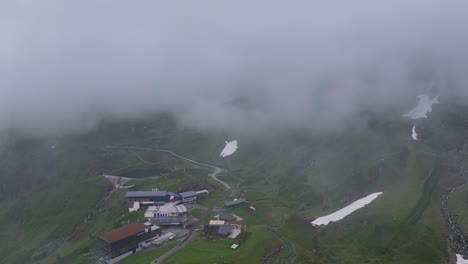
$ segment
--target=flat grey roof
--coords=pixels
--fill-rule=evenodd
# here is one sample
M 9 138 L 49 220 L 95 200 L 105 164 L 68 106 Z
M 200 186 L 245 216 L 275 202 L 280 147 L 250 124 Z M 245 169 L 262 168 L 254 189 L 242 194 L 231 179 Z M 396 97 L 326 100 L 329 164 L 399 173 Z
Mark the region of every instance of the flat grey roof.
M 232 226 L 230 225 L 215 225 L 205 224 L 204 226 L 204 230 L 205 234 L 214 235 L 214 234 L 218 234 L 226 236 L 230 234 L 232 230 Z
M 218 234 L 227 235 L 225 236 L 229 235 L 232 230 L 232 229 L 231 225 L 222 225 L 218 227 L 218 232 L 217 232 Z
M 127 191 L 126 196 L 127 198 L 131 198 L 148 197 L 158 197 L 165 196 L 167 195 L 167 191 Z
M 183 198 L 187 198 L 190 197 L 197 196 L 197 192 L 193 191 L 185 191 L 187 192 L 182 192 L 178 194 Z
M 217 217 L 221 220 L 225 220 L 230 221 L 237 220 L 237 217 L 233 216 L 235 215 L 229 214 L 221 214 Z
M 166 194 L 167 195 L 178 197 L 179 197 L 179 194 L 173 192 L 167 191 Z

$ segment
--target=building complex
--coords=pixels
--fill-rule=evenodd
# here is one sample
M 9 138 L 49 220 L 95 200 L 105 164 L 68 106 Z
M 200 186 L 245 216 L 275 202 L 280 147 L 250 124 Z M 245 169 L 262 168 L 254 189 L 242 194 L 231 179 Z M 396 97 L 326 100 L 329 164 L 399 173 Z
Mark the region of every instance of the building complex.
M 101 263 L 111 264 L 116 262 L 127 256 L 132 254 L 147 246 L 150 241 L 161 234 L 161 230 L 159 226 L 148 223 L 131 223 L 108 232 L 100 234 L 97 238 L 102 252 L 103 257 L 100 260 Z

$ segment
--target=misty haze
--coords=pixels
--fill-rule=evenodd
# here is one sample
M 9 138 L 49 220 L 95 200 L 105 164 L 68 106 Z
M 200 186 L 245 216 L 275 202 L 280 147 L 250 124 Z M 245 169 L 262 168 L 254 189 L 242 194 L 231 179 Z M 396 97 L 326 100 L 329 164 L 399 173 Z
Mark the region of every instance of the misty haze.
M 427 0 L 401 1 L 255 1 L 233 2 L 84 1 L 26 0 L 0 2 L 0 263 L 74 264 L 89 263 L 190 263 L 334 263 L 457 264 L 468 263 L 468 15 L 468 2 Z

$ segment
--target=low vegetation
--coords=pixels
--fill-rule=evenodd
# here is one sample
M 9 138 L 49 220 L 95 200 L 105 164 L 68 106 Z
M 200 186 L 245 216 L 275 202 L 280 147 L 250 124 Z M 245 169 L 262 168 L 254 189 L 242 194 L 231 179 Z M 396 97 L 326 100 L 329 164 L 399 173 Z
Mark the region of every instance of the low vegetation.
M 242 239 L 233 240 L 224 238 L 204 238 L 204 237 L 197 239 L 181 250 L 177 254 L 172 256 L 165 261 L 164 264 L 181 263 L 260 263 L 263 255 L 267 254 L 269 249 L 277 247 L 280 243 L 279 239 L 270 232 L 269 232 L 265 226 L 252 226 L 249 230 L 250 233 L 246 233 Z M 239 243 L 239 247 L 234 250 L 230 248 L 233 243 Z
M 170 250 L 177 245 L 177 243 L 173 243 L 171 244 L 162 246 L 151 250 L 146 252 L 142 252 L 137 254 L 134 254 L 130 256 L 119 262 L 119 264 L 129 264 L 142 263 L 147 264 L 164 254 Z
M 193 165 L 156 150 L 169 149 L 181 155 L 226 169 L 221 178 L 236 188 L 233 198 L 244 197 L 249 201 L 245 206 L 226 210 L 243 218 L 248 230 L 235 240 L 205 238 L 201 235 L 163 263 L 260 263 L 263 256 L 282 245 L 287 247 L 273 258 L 284 263 L 415 263 L 438 264 L 450 262 L 445 239 L 448 233 L 439 209 L 439 197 L 452 182 L 462 179 L 459 166 L 468 164 L 468 159 L 458 162 L 453 152 L 465 139 L 468 129 L 461 125 L 458 114 L 446 112 L 430 118 L 432 122 L 419 125 L 420 141 L 415 142 L 410 137 L 411 125 L 397 118 L 373 122 L 367 131 L 351 131 L 346 135 L 319 137 L 300 132 L 282 136 L 280 140 L 240 138 L 239 148 L 234 155 L 220 159 L 219 154 L 229 133 L 209 132 L 203 133 L 178 127 L 169 117 L 159 117 L 146 122 L 104 124 L 96 130 L 81 136 L 71 136 L 52 143 L 19 138 L 15 139 L 15 144 L 2 148 L 0 163 L 0 229 L 1 241 L 10 241 L 0 247 L 0 263 L 93 263 L 93 255 L 96 251 L 95 235 L 130 221 L 139 221 L 142 217 L 141 212 L 129 213 L 125 207 L 124 194 L 127 189 L 112 191 L 113 186 L 102 177 L 102 173 L 143 163 L 141 159 L 156 163 L 169 171 L 160 175 L 145 175 L 144 180 L 131 181 L 126 185 L 135 185 L 129 190 L 150 190 L 154 188 L 181 191 L 192 189 L 207 189 L 211 193 L 198 201 L 201 206 L 208 207 L 225 195 L 227 190 L 207 176 L 209 169 Z M 384 191 L 382 195 L 367 207 L 359 210 L 342 220 L 324 227 L 312 227 L 309 221 L 339 209 L 375 191 Z M 455 193 L 450 205 L 457 214 L 462 226 L 466 231 L 466 187 Z M 164 247 L 128 258 L 136 264 L 145 263 L 170 247 Z M 111 145 L 144 147 L 152 150 L 128 150 L 105 147 Z M 229 249 L 234 240 L 241 246 L 235 250 Z M 203 210 L 195 209 L 194 216 L 203 216 Z M 256 212 L 247 208 L 255 205 Z M 450 127 L 451 134 L 443 134 Z

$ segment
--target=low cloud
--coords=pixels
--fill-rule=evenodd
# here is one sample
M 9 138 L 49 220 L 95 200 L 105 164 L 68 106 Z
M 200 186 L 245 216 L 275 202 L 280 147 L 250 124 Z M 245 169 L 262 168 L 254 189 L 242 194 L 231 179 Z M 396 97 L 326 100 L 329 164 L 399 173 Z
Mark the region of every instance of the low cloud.
M 0 130 L 13 128 L 40 134 L 75 131 L 91 128 L 103 118 L 132 119 L 163 111 L 174 113 L 183 123 L 205 129 L 216 128 L 255 131 L 270 129 L 306 128 L 312 131 L 329 131 L 364 122 L 361 113 L 365 111 L 395 111 L 422 92 L 434 87 L 438 93 L 468 98 L 468 33 L 466 29 L 468 2 L 427 0 L 403 1 L 355 1 L 347 3 L 340 1 L 262 1 L 234 2 L 207 1 L 190 3 L 157 3 L 153 1 L 83 1 L 70 2 L 58 1 L 4 1 L 0 6 Z

